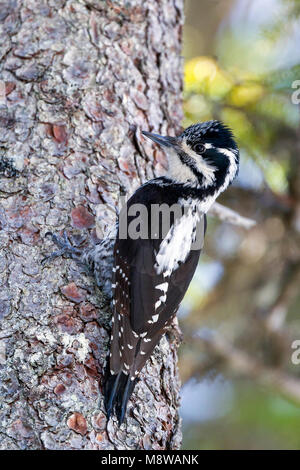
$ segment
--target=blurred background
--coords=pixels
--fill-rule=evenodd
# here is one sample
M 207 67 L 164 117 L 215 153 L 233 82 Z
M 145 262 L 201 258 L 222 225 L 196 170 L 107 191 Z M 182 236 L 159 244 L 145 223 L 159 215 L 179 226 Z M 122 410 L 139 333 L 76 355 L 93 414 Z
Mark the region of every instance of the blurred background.
M 185 126 L 208 119 L 220 119 L 232 127 L 241 150 L 241 164 L 239 176 L 234 184 L 218 201 L 255 221 L 257 225 L 249 230 L 209 217 L 205 248 L 196 274 L 180 310 L 180 322 L 185 341 L 180 349 L 180 370 L 183 386 L 181 413 L 185 449 L 300 449 L 300 367 L 292 359 L 294 340 L 300 340 L 300 139 L 298 95 L 295 80 L 300 80 L 300 0 L 186 0 L 184 35 L 185 82 L 184 93 Z

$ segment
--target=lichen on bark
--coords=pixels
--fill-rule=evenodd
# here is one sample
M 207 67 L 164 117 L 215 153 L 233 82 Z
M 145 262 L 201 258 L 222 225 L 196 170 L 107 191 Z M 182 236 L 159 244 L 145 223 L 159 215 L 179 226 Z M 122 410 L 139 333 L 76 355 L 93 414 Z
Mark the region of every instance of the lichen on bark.
M 103 407 L 102 384 L 109 338 L 110 314 L 108 302 L 90 278 L 73 261 L 60 258 L 43 266 L 40 260 L 54 248 L 44 234 L 68 229 L 78 245 L 97 241 L 97 235 L 113 222 L 112 211 L 101 211 L 102 205 L 115 206 L 120 192 L 131 194 L 141 183 L 164 171 L 164 157 L 150 142 L 136 143 L 133 127 L 171 134 L 179 130 L 182 116 L 181 101 L 182 74 L 180 54 L 183 0 L 121 0 L 113 1 L 91 0 L 5 0 L 1 2 L 0 49 L 1 64 L 0 129 L 0 373 L 0 447 L 5 449 L 174 449 L 180 446 L 180 421 L 178 417 L 178 397 L 179 383 L 176 365 L 176 342 L 164 338 L 145 368 L 133 395 L 126 422 L 120 429 L 112 419 L 107 426 Z

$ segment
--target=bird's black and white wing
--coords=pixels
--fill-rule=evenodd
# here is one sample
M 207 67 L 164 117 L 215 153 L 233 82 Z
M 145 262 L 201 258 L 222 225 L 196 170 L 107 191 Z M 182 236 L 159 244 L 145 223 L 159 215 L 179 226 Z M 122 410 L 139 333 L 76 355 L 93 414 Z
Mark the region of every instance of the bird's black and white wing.
M 121 239 L 119 235 L 116 240 L 114 254 L 115 259 L 113 287 L 114 291 L 114 309 L 110 356 L 110 377 L 107 382 L 106 393 L 106 407 L 109 415 L 115 405 L 119 421 L 123 421 L 126 405 L 139 373 L 172 320 L 184 296 L 196 269 L 204 238 L 206 223 L 205 215 L 201 214 L 195 217 L 195 213 L 190 212 L 173 222 L 168 233 L 164 238 L 152 239 L 135 239 L 129 238 Z M 191 234 L 198 237 L 196 249 L 191 249 L 192 245 Z M 138 200 L 139 193 L 128 202 L 127 209 Z M 154 201 L 159 201 L 159 187 L 153 195 Z M 147 201 L 151 202 L 152 198 L 147 197 Z M 195 231 L 190 225 L 195 224 Z M 131 221 L 129 216 L 128 225 Z

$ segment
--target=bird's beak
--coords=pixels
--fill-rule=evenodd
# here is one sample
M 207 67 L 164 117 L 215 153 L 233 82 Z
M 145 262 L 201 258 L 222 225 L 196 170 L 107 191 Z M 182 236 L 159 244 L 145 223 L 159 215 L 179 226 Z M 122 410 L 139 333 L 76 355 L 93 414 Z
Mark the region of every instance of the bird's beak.
M 142 131 L 142 134 L 149 138 L 153 141 L 161 146 L 168 147 L 174 147 L 176 144 L 176 139 L 175 137 L 167 136 L 162 136 L 157 134 L 149 133 L 151 132 Z

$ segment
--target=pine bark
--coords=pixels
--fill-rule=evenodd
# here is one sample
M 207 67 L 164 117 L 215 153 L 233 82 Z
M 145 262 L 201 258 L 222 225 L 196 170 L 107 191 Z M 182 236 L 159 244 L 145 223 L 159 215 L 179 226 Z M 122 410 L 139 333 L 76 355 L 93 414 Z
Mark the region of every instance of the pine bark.
M 103 209 L 103 204 L 114 207 L 120 193 L 131 194 L 141 183 L 161 173 L 165 164 L 164 155 L 148 142 L 141 141 L 133 126 L 170 135 L 179 130 L 182 114 L 181 99 L 182 75 L 180 54 L 183 0 L 121 0 L 113 1 L 91 0 L 5 0 L 1 2 L 0 149 L 0 373 L 0 449 L 177 449 L 180 445 L 180 420 L 178 416 L 179 382 L 176 366 L 177 342 L 169 336 L 163 339 L 145 368 L 129 406 L 126 423 L 120 429 L 114 419 L 107 425 L 103 405 L 102 386 L 109 338 L 111 314 L 108 301 L 92 280 L 74 261 L 62 257 L 42 266 L 41 260 L 55 248 L 45 233 L 67 230 L 79 246 L 95 241 L 113 220 L 113 211 Z

